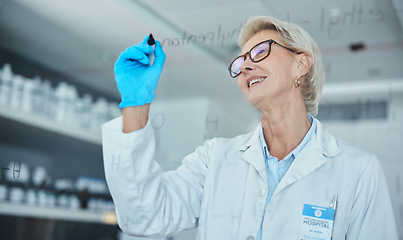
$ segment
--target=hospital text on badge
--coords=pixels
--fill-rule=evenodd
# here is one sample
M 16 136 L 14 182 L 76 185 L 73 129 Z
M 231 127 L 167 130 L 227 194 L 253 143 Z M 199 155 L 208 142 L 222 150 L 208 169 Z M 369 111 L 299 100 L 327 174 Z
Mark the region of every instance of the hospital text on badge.
M 302 217 L 301 228 L 299 239 L 302 240 L 330 240 L 332 236 L 332 232 L 335 212 L 335 209 L 316 206 L 305 204 L 304 205 Z

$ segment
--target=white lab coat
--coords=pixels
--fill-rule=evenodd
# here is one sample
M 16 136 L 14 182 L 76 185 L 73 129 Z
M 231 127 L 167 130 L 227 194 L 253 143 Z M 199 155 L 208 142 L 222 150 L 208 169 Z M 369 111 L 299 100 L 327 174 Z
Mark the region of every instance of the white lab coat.
M 259 138 L 259 125 L 254 132 L 230 139 L 218 138 L 207 141 L 184 159 L 181 166 L 176 170 L 162 174 L 160 167 L 154 159 L 154 134 L 149 122 L 144 129 L 128 134 L 122 132 L 122 119 L 120 117 L 103 125 L 103 150 L 106 179 L 115 204 L 119 224 L 122 230 L 128 234 L 156 237 L 174 235 L 183 230 L 198 227 L 197 240 L 254 240 L 260 227 L 267 194 L 267 179 L 262 148 Z M 333 239 L 363 240 L 378 239 L 397 240 L 397 231 L 388 190 L 382 168 L 375 156 L 351 146 L 337 139 L 325 131 L 318 120 L 314 119 L 318 126 L 316 135 L 297 156 L 293 163 L 277 187 L 265 212 L 262 239 L 297 240 L 300 232 L 303 204 L 328 207 L 333 198 L 338 194 L 338 205 L 334 222 Z

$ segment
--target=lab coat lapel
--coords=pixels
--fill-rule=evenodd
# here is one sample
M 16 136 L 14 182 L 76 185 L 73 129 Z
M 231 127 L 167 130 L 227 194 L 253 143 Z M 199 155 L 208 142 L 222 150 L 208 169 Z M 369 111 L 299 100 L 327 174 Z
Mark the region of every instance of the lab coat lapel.
M 317 125 L 317 133 L 315 136 L 304 148 L 297 156 L 287 172 L 282 179 L 278 185 L 274 193 L 275 194 L 290 185 L 308 175 L 324 164 L 325 164 L 329 157 L 333 157 L 340 153 L 340 150 L 334 137 L 325 131 L 320 123 L 317 119 L 313 119 L 315 120 Z
M 267 180 L 265 163 L 262 146 L 260 141 L 259 134 L 261 126 L 260 123 L 250 137 L 246 139 L 243 145 L 238 149 L 242 152 L 241 157 L 248 165 L 248 172 L 246 178 L 246 187 L 244 192 L 244 196 L 240 222 L 237 236 L 237 240 L 249 239 L 252 232 L 255 234 L 258 232 L 264 209 L 265 198 L 261 197 L 261 190 L 266 188 L 267 184 Z
M 239 150 L 244 152 L 242 156 L 244 160 L 254 167 L 255 169 L 259 174 L 262 179 L 267 183 L 267 180 L 265 163 L 264 159 L 262 146 L 259 137 L 259 133 L 261 126 L 260 122 L 259 124 L 250 138 L 245 144 L 241 146 Z

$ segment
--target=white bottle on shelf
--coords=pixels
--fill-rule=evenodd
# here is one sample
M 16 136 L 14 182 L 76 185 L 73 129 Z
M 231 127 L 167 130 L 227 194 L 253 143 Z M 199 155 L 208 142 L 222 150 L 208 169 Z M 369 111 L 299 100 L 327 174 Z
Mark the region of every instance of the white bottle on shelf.
M 34 189 L 36 189 L 36 203 L 40 206 L 46 207 L 46 196 L 45 185 L 45 181 L 47 177 L 47 173 L 45 168 L 41 166 L 37 166 L 33 172 L 32 177 L 32 181 Z
M 79 120 L 80 124 L 79 126 L 83 129 L 90 130 L 91 122 L 91 118 L 93 110 L 93 103 L 92 96 L 89 94 L 84 94 L 84 95 L 81 100 L 82 106 L 81 110 L 80 111 L 80 117 L 78 118 Z
M 37 192 L 34 188 L 30 188 L 26 190 L 25 199 L 26 204 L 29 205 L 37 205 Z
M 54 92 L 54 101 L 55 105 L 54 106 L 55 116 L 55 120 L 60 123 L 64 123 L 67 116 L 67 107 L 68 91 L 68 87 L 67 83 L 63 82 L 60 82 L 56 88 Z
M 43 89 L 42 90 L 42 96 L 43 100 L 42 107 L 42 113 L 45 117 L 52 118 L 52 116 L 50 113 L 51 98 L 52 90 L 50 82 L 47 80 L 46 80 L 41 83 L 39 88 Z
M 77 190 L 76 192 L 73 186 L 70 190 L 69 195 L 69 201 L 68 208 L 74 210 L 76 210 L 80 208 L 80 201 Z
M 33 88 L 31 93 L 32 97 L 32 112 L 36 113 L 36 114 L 44 116 L 46 107 L 45 105 L 45 101 L 44 88 L 42 81 L 40 77 L 36 76 L 33 80 Z
M 99 97 L 93 107 L 92 118 L 91 124 L 91 128 L 93 132 L 99 132 L 100 130 L 100 126 L 107 121 L 109 112 L 108 103 L 105 98 L 101 98 L 103 97 L 100 98 Z
M 0 105 L 9 106 L 10 97 L 11 93 L 11 87 L 13 75 L 12 71 L 11 66 L 10 64 L 5 64 L 0 75 Z
M 50 119 L 55 119 L 56 109 L 58 103 L 56 101 L 55 91 L 52 87 L 49 80 L 45 80 L 41 85 L 43 97 L 43 101 L 44 101 L 42 108 L 43 106 L 43 112 L 44 116 Z
M 62 208 L 68 208 L 69 204 L 69 199 L 68 190 L 71 185 L 70 180 L 68 179 L 59 179 L 54 181 L 54 187 L 56 191 L 56 206 Z
M 9 165 L 9 169 L 7 176 L 8 181 L 10 185 L 9 194 L 9 201 L 12 203 L 16 203 L 20 204 L 24 202 L 25 198 L 25 193 L 29 180 L 29 169 L 27 165 L 28 164 L 16 162 L 10 162 Z
M 34 80 L 30 79 L 25 79 L 23 82 L 21 100 L 21 110 L 26 113 L 30 113 L 33 112 L 33 93 L 35 85 Z
M 14 75 L 13 79 L 12 80 L 11 88 L 10 103 L 10 107 L 16 109 L 21 109 L 22 96 L 23 92 L 23 86 L 25 79 L 23 76 L 19 75 Z
M 66 108 L 66 115 L 65 124 L 69 126 L 78 126 L 75 108 L 78 97 L 78 94 L 76 88 L 72 85 L 68 85 L 67 91 Z
M 24 198 L 26 199 L 24 200 L 27 205 L 37 205 L 37 199 L 38 201 L 37 192 L 37 187 L 36 189 L 33 183 L 32 178 L 27 177 L 29 178 L 24 181 L 28 182 L 25 184 L 26 188 Z M 26 175 L 25 173 L 24 175 Z

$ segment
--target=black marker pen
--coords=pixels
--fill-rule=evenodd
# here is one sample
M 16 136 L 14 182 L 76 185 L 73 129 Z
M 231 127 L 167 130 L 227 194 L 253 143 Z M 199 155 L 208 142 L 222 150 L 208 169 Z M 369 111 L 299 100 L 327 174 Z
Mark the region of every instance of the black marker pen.
M 149 55 L 150 65 L 152 65 L 154 60 L 154 54 L 155 44 L 155 40 L 152 34 L 150 34 L 147 42 L 148 45 L 152 46 L 153 50 L 151 54 Z

